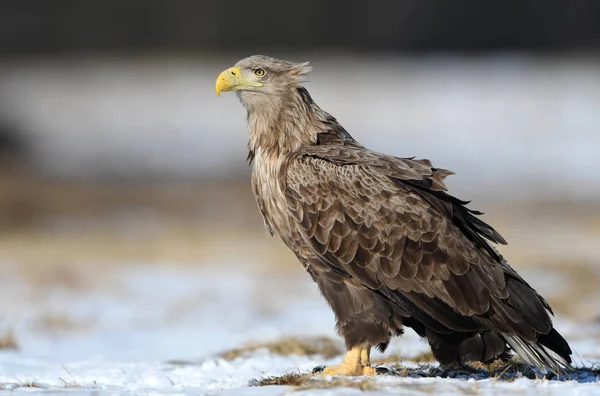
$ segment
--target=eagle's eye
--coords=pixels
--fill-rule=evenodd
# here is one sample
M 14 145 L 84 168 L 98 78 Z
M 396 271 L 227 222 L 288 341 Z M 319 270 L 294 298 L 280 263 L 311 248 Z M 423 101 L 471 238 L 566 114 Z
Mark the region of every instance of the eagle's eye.
M 258 69 L 254 69 L 254 75 L 258 77 L 263 77 L 267 74 L 266 73 L 265 69 L 261 68 L 256 68 Z

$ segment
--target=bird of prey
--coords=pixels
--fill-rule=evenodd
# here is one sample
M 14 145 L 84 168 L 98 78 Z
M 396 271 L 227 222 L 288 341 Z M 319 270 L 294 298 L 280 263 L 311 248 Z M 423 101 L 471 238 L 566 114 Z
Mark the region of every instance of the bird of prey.
M 404 327 L 412 328 L 418 335 L 427 339 L 435 357 L 442 365 L 456 365 L 505 357 L 511 349 L 529 364 L 558 373 L 571 368 L 571 350 L 567 342 L 553 327 L 550 306 L 507 262 L 492 243 L 506 244 L 501 235 L 477 216 L 482 214 L 467 207 L 468 203 L 448 194 L 444 179 L 453 172 L 432 166 L 430 160 L 396 157 L 369 150 L 356 141 L 334 117 L 319 107 L 302 84 L 311 69 L 308 63 L 295 63 L 256 54 L 241 60 L 218 75 L 215 92 L 234 91 L 247 111 L 249 160 L 252 165 L 252 189 L 268 231 L 279 236 L 285 245 L 293 251 L 317 285 L 335 314 L 337 331 L 343 337 L 348 351 L 341 364 L 327 367 L 322 371 L 323 375 L 373 375 L 378 372 L 370 363 L 370 352 L 373 345 L 384 351 L 392 336 L 402 335 Z

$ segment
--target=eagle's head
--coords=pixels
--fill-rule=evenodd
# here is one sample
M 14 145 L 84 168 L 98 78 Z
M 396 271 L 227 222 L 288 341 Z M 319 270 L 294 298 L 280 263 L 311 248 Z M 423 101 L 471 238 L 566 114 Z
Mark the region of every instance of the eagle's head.
M 261 55 L 254 55 L 238 61 L 235 66 L 224 70 L 218 77 L 216 81 L 216 93 L 219 97 L 221 92 L 236 91 L 238 96 L 246 108 L 251 109 L 261 105 L 270 103 L 276 99 L 281 99 L 295 91 L 305 79 L 311 68 L 308 63 L 295 63 Z

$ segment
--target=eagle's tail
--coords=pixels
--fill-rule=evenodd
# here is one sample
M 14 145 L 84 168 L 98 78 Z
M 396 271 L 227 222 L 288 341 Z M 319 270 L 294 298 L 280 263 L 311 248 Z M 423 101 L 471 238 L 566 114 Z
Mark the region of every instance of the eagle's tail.
M 470 362 L 479 361 L 486 362 L 502 356 L 507 352 L 507 343 L 518 356 L 525 362 L 542 370 L 549 370 L 556 374 L 562 374 L 573 369 L 571 365 L 571 350 L 568 344 L 560 334 L 553 328 L 548 334 L 539 334 L 537 342 L 530 342 L 515 334 L 503 334 L 494 332 L 476 333 L 460 333 L 440 334 L 424 328 L 422 336 L 426 336 L 428 340 L 434 356 L 443 365 L 465 364 Z
M 527 363 L 544 370 L 548 369 L 557 375 L 573 369 L 571 363 L 572 361 L 570 356 L 572 352 L 568 344 L 560 334 L 554 328 L 547 334 L 543 334 L 539 336 L 537 342 L 529 342 L 517 335 L 513 335 L 503 334 L 506 341 L 517 354 Z

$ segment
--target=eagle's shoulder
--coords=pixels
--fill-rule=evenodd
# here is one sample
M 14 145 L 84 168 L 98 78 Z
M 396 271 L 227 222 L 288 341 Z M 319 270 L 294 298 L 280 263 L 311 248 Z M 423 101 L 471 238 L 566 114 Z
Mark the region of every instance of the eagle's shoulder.
M 357 165 L 367 167 L 380 174 L 398 180 L 406 180 L 420 186 L 435 190 L 446 191 L 447 187 L 444 180 L 448 176 L 455 173 L 445 169 L 433 167 L 431 162 L 427 159 L 403 158 L 388 155 L 367 149 L 352 139 L 328 134 L 319 134 L 319 144 L 302 147 L 296 154 L 296 159 L 312 158 L 332 163 L 339 166 Z
M 491 226 L 477 217 L 483 213 L 466 207 L 471 202 L 461 200 L 449 194 L 445 181 L 446 177 L 455 173 L 445 169 L 434 167 L 428 159 L 400 158 L 369 150 L 349 138 L 345 141 L 333 140 L 332 143 L 302 147 L 291 160 L 287 172 L 287 184 L 293 191 L 307 191 L 308 184 L 316 194 L 321 189 L 322 198 L 333 199 L 326 195 L 336 191 L 342 195 L 354 196 L 365 193 L 369 200 L 379 200 L 381 204 L 392 199 L 396 204 L 400 201 L 409 203 L 415 207 L 423 205 L 424 210 L 420 210 L 421 215 L 446 218 L 463 234 L 480 249 L 484 251 L 496 261 L 501 263 L 502 257 L 487 241 L 506 245 L 505 239 Z

